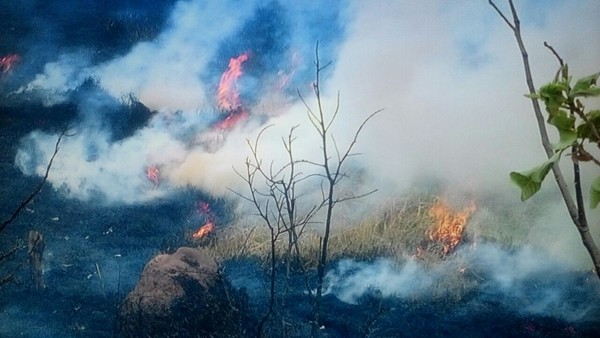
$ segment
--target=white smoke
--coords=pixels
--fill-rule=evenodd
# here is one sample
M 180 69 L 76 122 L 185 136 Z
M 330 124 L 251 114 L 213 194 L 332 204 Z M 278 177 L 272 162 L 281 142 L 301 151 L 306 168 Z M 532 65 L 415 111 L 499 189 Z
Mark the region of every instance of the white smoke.
M 337 267 L 326 274 L 324 281 L 326 287 L 323 294 L 333 294 L 342 301 L 351 304 L 356 304 L 363 295 L 373 291 L 379 291 L 383 297 L 393 297 L 408 298 L 419 294 L 427 290 L 433 284 L 433 276 L 414 259 L 410 259 L 401 267 L 396 267 L 391 260 L 385 259 L 380 259 L 372 263 L 360 262 L 346 259 L 338 262 Z
M 325 294 L 332 294 L 342 301 L 352 304 L 358 303 L 362 297 L 369 295 L 378 295 L 383 298 L 418 299 L 455 298 L 457 294 L 471 292 L 474 286 L 478 288 L 477 295 L 483 302 L 488 298 L 501 301 L 505 307 L 527 314 L 548 315 L 571 321 L 581 320 L 599 310 L 594 298 L 600 295 L 600 284 L 591 282 L 587 287 L 580 282 L 586 279 L 596 280 L 590 271 L 587 276 L 574 274 L 557 261 L 550 258 L 541 250 L 526 246 L 511 252 L 490 244 L 477 244 L 477 247 L 463 247 L 450 258 L 433 266 L 424 267 L 422 262 L 409 257 L 401 266 L 389 260 L 380 259 L 372 263 L 350 260 L 341 260 L 325 277 Z M 466 289 L 460 289 L 462 285 L 467 285 Z
M 169 27 L 154 41 L 137 45 L 126 55 L 99 66 L 93 71 L 102 84 L 113 96 L 118 97 L 124 93 L 133 93 L 147 106 L 152 109 L 193 111 L 210 103 L 209 97 L 211 89 L 202 82 L 201 77 L 209 61 L 214 55 L 221 41 L 235 31 L 253 11 L 256 4 L 251 1 L 236 4 L 236 11 L 231 10 L 231 4 L 227 1 L 181 1 L 176 6 L 169 21 Z
M 386 183 L 380 185 L 393 191 L 409 185 L 416 177 L 426 175 L 441 177 L 466 189 L 506 189 L 510 171 L 533 167 L 544 160 L 530 102 L 522 95 L 527 92 L 520 54 L 512 33 L 486 2 L 451 4 L 441 1 L 406 2 L 382 5 L 368 2 L 355 2 L 356 19 L 336 62 L 337 66 L 331 87 L 341 89 L 343 105 L 355 121 L 378 106 L 387 110 L 367 128 L 360 144 L 367 170 Z M 595 25 L 599 4 L 593 1 L 584 1 L 577 4 L 557 4 L 552 8 L 536 8 L 535 16 L 544 24 L 531 24 L 533 5 L 519 4 L 523 23 L 523 35 L 529 51 L 535 83 L 539 86 L 553 78 L 558 65 L 556 60 L 543 45 L 544 40 L 550 42 L 570 64 L 573 76 L 589 75 L 600 70 L 600 49 L 597 44 L 582 42 L 578 47 L 573 36 L 586 36 L 593 42 L 600 37 Z
M 154 40 L 137 44 L 126 54 L 98 65 L 91 65 L 84 53 L 59 55 L 58 61 L 47 64 L 43 72 L 16 92 L 41 96 L 45 105 L 61 104 L 90 77 L 117 101 L 130 94 L 157 114 L 132 136 L 112 143 L 110 131 L 101 123 L 101 103 L 83 110 L 86 118 L 71 130 L 76 136 L 64 138 L 48 182 L 72 198 L 88 199 L 98 197 L 113 203 L 140 203 L 167 195 L 178 187 L 192 185 L 217 195 L 223 195 L 227 189 L 238 184 L 233 166 L 242 165 L 247 154 L 246 138 L 256 137 L 256 124 L 250 123 L 251 127 L 225 134 L 209 127 L 215 118 L 214 104 L 216 93 L 215 83 L 207 84 L 206 74 L 225 70 L 209 69 L 209 61 L 214 59 L 221 43 L 239 29 L 261 4 L 253 2 L 206 1 L 179 1 L 172 12 L 166 29 Z M 45 163 L 50 159 L 57 135 L 35 132 L 24 138 L 16 159 L 16 164 L 24 173 L 43 175 Z M 289 101 L 284 94 L 268 91 L 269 85 L 259 84 L 264 87 L 252 90 L 264 96 L 257 104 L 252 114 L 258 116 L 280 116 L 287 112 L 294 121 L 279 126 L 283 131 L 298 123 L 298 114 L 289 114 L 287 105 Z M 315 34 L 313 26 L 303 25 L 310 17 L 294 10 L 295 5 L 282 4 L 289 15 L 292 28 L 290 40 L 296 44 L 303 43 L 296 50 L 313 48 L 314 42 L 305 47 L 306 38 Z M 152 165 L 159 166 L 161 183 L 156 190 L 146 176 L 146 168 Z M 297 69 L 278 71 L 283 75 L 293 76 Z M 85 100 L 94 101 L 91 92 Z M 278 146 L 281 135 L 275 133 Z M 300 59 L 293 62 L 300 69 Z
M 92 74 L 87 68 L 89 64 L 88 56 L 84 53 L 74 53 L 70 54 L 63 54 L 59 56 L 57 61 L 48 63 L 44 67 L 44 72 L 36 76 L 33 81 L 15 91 L 16 94 L 31 93 L 40 97 L 42 103 L 46 106 L 51 106 L 65 102 L 69 98 L 68 93 L 82 84 L 85 79 Z

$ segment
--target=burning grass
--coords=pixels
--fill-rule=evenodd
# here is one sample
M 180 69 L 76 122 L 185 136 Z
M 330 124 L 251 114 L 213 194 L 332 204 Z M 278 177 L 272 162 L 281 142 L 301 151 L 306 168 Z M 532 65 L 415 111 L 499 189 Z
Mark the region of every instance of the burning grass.
M 409 256 L 428 262 L 440 261 L 450 254 L 463 238 L 466 224 L 472 211 L 473 205 L 455 213 L 453 209 L 447 206 L 440 210 L 443 201 L 434 196 L 410 195 L 384 205 L 370 217 L 354 226 L 345 226 L 341 224 L 334 228 L 328 250 L 330 260 L 349 258 L 361 260 L 369 260 L 379 257 L 386 257 L 398 262 L 404 262 Z M 236 258 L 257 258 L 265 264 L 269 259 L 270 241 L 267 228 L 257 225 L 249 227 L 229 227 L 218 234 L 212 239 L 206 239 L 198 244 L 209 246 L 220 260 Z M 307 270 L 316 267 L 320 244 L 320 237 L 318 231 L 306 231 L 299 240 L 300 261 Z M 283 261 L 286 253 L 287 245 L 287 236 L 281 235 L 276 244 L 277 256 Z M 443 230 L 450 225 L 458 228 Z M 444 217 L 439 215 L 443 212 L 449 213 Z M 442 224 L 444 220 L 449 221 L 448 224 Z M 444 235 L 444 231 L 453 233 Z M 462 219 L 463 225 L 459 224 Z
M 475 208 L 474 203 L 465 203 L 465 206 L 451 206 L 443 199 L 432 195 L 415 194 L 408 195 L 383 205 L 369 217 L 355 225 L 336 224 L 329 242 L 328 256 L 332 267 L 338 262 L 349 259 L 358 262 L 372 262 L 383 259 L 388 260 L 400 270 L 407 264 L 416 264 L 427 272 L 430 285 L 422 296 L 429 298 L 460 300 L 471 290 L 476 288 L 481 279 L 470 267 L 469 255 L 456 254 L 457 247 L 462 245 L 468 248 L 475 245 L 475 239 L 467 231 Z M 266 271 L 270 266 L 270 238 L 267 227 L 259 224 L 245 227 L 236 226 L 224 227 L 209 237 L 198 240 L 198 244 L 208 246 L 219 261 L 226 261 L 232 259 L 250 259 L 259 261 Z M 301 236 L 299 242 L 299 259 L 291 253 L 291 266 L 298 272 L 307 272 L 316 270 L 320 251 L 321 239 L 318 232 L 306 230 Z M 284 267 L 286 260 L 288 238 L 284 233 L 276 243 L 276 254 L 278 262 Z M 415 300 L 421 299 L 418 292 L 411 297 Z M 445 277 L 438 278 L 438 274 Z

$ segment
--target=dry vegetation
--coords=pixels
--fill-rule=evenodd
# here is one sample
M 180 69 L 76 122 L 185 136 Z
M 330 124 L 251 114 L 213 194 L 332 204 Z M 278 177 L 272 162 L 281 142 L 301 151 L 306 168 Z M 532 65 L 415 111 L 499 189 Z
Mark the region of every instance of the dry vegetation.
M 409 259 L 416 259 L 434 274 L 443 272 L 444 278 L 436 278 L 432 287 L 428 289 L 427 298 L 453 299 L 459 300 L 482 280 L 470 267 L 469 255 L 455 255 L 454 252 L 444 253 L 443 244 L 430 238 L 430 232 L 439 225 L 430 212 L 432 206 L 441 199 L 433 195 L 413 194 L 398 199 L 381 206 L 379 210 L 374 210 L 372 216 L 354 226 L 345 226 L 341 224 L 333 227 L 333 232 L 329 244 L 330 261 L 346 258 L 368 261 L 384 257 L 402 265 Z M 264 268 L 268 269 L 270 265 L 270 239 L 267 227 L 260 224 L 245 227 L 231 226 L 223 229 L 216 235 L 198 240 L 196 244 L 208 247 L 216 258 L 221 261 L 232 259 L 255 259 L 261 262 Z M 299 243 L 302 257 L 296 261 L 303 265 L 298 271 L 315 271 L 317 267 L 320 241 L 319 233 L 315 231 L 307 231 L 301 235 Z M 477 213 L 470 219 L 460 245 L 471 247 L 479 240 L 493 241 L 494 235 L 488 232 L 485 239 L 480 235 L 482 226 L 481 222 L 477 220 Z M 281 236 L 277 243 L 277 261 L 284 265 L 288 237 Z M 460 211 L 463 206 L 458 206 L 452 210 Z M 414 295 L 414 300 L 420 299 L 420 295 Z M 500 238 L 504 230 L 498 229 Z M 495 223 L 491 225 L 497 228 Z
M 469 254 L 456 254 L 456 250 L 445 254 L 443 244 L 430 238 L 431 231 L 439 225 L 430 211 L 434 204 L 445 200 L 436 195 L 416 192 L 381 205 L 377 210 L 371 210 L 372 215 L 358 224 L 347 225 L 351 214 L 340 209 L 337 215 L 338 223 L 334 225 L 329 244 L 330 262 L 346 258 L 369 261 L 379 258 L 388 258 L 402 266 L 410 259 L 415 259 L 433 275 L 442 274 L 444 278 L 436 278 L 424 297 L 442 299 L 459 300 L 484 280 L 470 260 L 474 257 Z M 508 248 L 525 244 L 533 221 L 538 218 L 541 211 L 539 205 L 508 201 L 497 196 L 480 196 L 475 202 L 477 209 L 467 220 L 466 228 L 459 246 L 464 250 L 475 250 L 478 243 L 490 242 Z M 197 245 L 209 248 L 217 259 L 221 261 L 232 259 L 251 259 L 260 261 L 267 271 L 270 267 L 270 237 L 266 226 L 256 222 L 258 218 L 247 221 L 245 225 L 219 227 L 217 233 L 195 241 Z M 318 231 L 304 231 L 299 240 L 301 256 L 298 261 L 303 266 L 295 271 L 315 271 L 318 261 L 320 238 Z M 277 242 L 277 261 L 284 266 L 288 237 L 282 235 Z M 468 207 L 471 201 L 465 201 L 457 205 L 448 206 L 453 212 L 458 213 Z M 415 295 L 412 300 L 418 301 L 422 297 Z
M 343 258 L 350 258 L 367 260 L 379 257 L 387 257 L 399 262 L 405 261 L 407 257 L 415 256 L 425 261 L 438 261 L 444 257 L 441 244 L 430 239 L 428 233 L 437 225 L 435 221 L 430 215 L 429 210 L 437 199 L 430 195 L 410 195 L 385 204 L 370 217 L 354 226 L 340 226 L 334 228 L 329 244 L 329 253 L 332 260 Z M 269 236 L 267 228 L 259 224 L 245 227 L 231 226 L 221 231 L 216 237 L 199 240 L 197 245 L 208 246 L 219 260 L 226 260 L 234 258 L 256 258 L 266 264 L 269 259 Z M 316 267 L 320 244 L 320 237 L 318 231 L 306 231 L 299 240 L 301 256 L 300 260 L 306 269 L 312 269 Z M 277 256 L 282 259 L 287 245 L 287 236 L 281 236 L 277 243 Z

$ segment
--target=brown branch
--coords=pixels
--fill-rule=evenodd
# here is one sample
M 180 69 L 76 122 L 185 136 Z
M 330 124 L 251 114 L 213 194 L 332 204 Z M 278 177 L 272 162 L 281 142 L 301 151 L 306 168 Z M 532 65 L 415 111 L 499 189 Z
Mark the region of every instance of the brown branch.
M 584 156 L 585 158 L 599 166 L 600 166 L 600 160 L 599 160 L 596 158 L 586 150 L 584 149 L 582 145 L 579 145 L 577 148 L 577 152 Z
M 14 279 L 14 274 L 10 274 L 0 279 L 0 288 L 5 284 L 6 284 L 10 282 Z
M 529 94 L 534 95 L 536 92 L 527 51 L 521 36 L 520 22 L 512 0 L 508 0 L 511 10 L 514 24 L 510 25 L 521 53 L 524 70 Z M 577 208 L 570 193 L 559 165 L 554 165 L 552 168 L 554 178 L 557 183 L 562 196 L 572 220 L 578 223 Z M 531 101 L 541 138 L 543 147 L 549 159 L 555 154 L 547 132 L 545 119 L 537 99 L 531 98 Z M 491 0 L 490 3 L 498 12 L 498 9 Z M 502 19 L 507 20 L 503 14 Z

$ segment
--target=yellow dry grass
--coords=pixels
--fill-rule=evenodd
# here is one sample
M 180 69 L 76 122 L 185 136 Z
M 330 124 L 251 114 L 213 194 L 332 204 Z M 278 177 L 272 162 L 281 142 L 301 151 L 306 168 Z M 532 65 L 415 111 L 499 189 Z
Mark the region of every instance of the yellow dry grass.
M 328 255 L 329 259 L 345 258 L 368 259 L 375 257 L 386 257 L 401 261 L 407 256 L 414 255 L 419 251 L 426 259 L 429 251 L 436 251 L 435 245 L 428 240 L 427 232 L 433 225 L 433 221 L 428 213 L 435 197 L 421 196 L 408 196 L 381 206 L 371 217 L 353 226 L 339 226 L 333 227 L 328 247 Z M 265 262 L 269 261 L 270 247 L 270 237 L 267 227 L 259 225 L 229 227 L 218 234 L 216 238 L 198 244 L 208 246 L 217 258 L 221 260 L 244 257 L 253 257 Z M 321 237 L 319 232 L 315 230 L 306 230 L 299 239 L 300 262 L 307 268 L 312 268 L 316 266 L 321 244 Z M 276 242 L 276 250 L 278 259 L 285 257 L 288 241 L 287 234 L 282 234 Z M 439 258 L 439 254 L 435 253 L 430 256 Z M 424 251 L 418 250 L 419 247 L 429 249 Z

